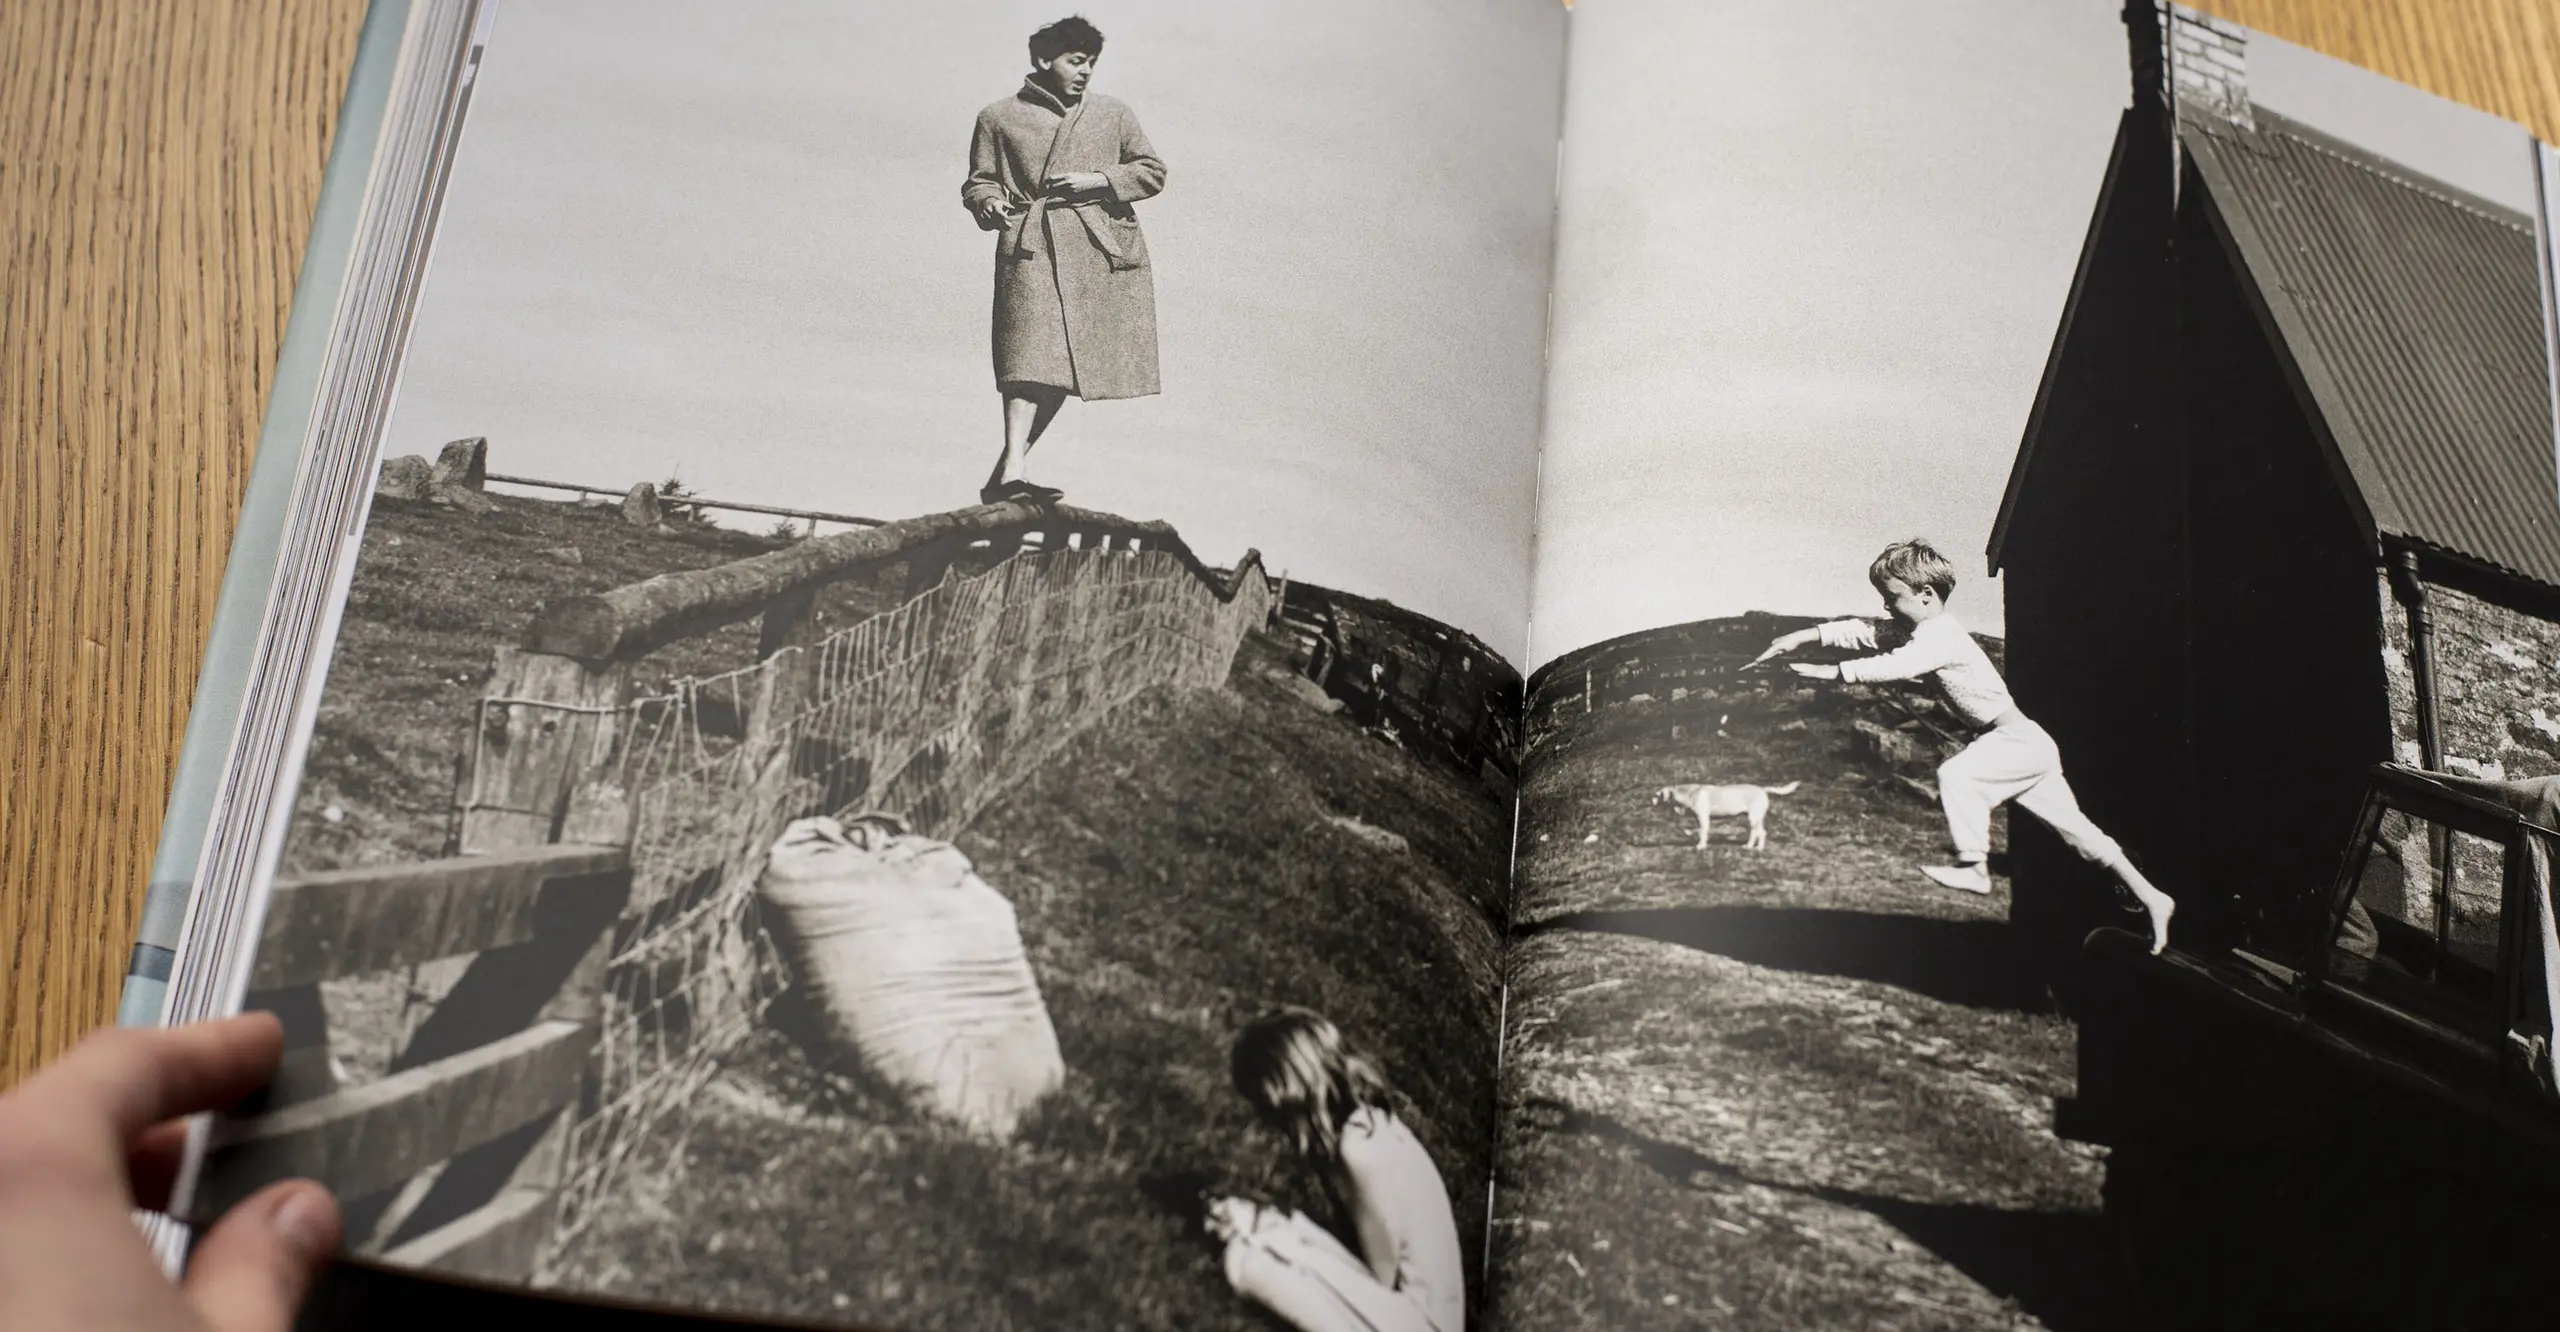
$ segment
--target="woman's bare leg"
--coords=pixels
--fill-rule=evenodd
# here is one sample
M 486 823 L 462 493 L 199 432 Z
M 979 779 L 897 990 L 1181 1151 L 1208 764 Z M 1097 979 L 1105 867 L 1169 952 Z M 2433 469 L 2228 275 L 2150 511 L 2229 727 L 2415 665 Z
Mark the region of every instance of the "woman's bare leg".
M 1022 478 L 1024 459 L 1062 407 L 1066 395 L 1062 390 L 1036 385 L 1007 386 L 1003 392 L 1004 448 L 986 484 L 990 488 Z
M 1062 390 L 1044 390 L 1044 396 L 1039 399 L 1022 446 L 1025 456 L 1035 446 L 1059 412 L 1067 396 Z
M 1270 1218 L 1255 1232 L 1238 1235 L 1229 1242 L 1223 1259 L 1226 1275 L 1238 1293 L 1267 1307 L 1301 1332 L 1436 1332 L 1419 1302 L 1379 1281 L 1370 1268 L 1333 1236 L 1300 1214 Z

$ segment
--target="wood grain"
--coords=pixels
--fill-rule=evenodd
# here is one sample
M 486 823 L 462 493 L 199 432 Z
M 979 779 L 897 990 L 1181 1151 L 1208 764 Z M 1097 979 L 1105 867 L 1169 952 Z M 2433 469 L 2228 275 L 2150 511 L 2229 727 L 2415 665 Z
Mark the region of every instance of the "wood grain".
M 422 1170 L 533 1122 L 570 1102 L 585 1077 L 598 1035 L 594 1026 L 556 1020 L 536 1023 L 515 1034 L 321 1098 L 218 1126 L 196 1203 L 204 1218 L 213 1218 L 268 1183 L 295 1177 L 327 1180 L 345 1198 L 360 1198 L 398 1185 Z
M 534 938 L 547 886 L 553 880 L 628 873 L 629 856 L 626 847 L 547 844 L 446 859 L 360 867 L 278 879 L 269 902 L 262 943 L 249 983 L 252 992 L 298 986 L 528 943 Z
M 0 450 L 0 516 L 9 556 L 0 594 L 0 1033 L 0 1076 L 12 1080 L 113 1015 L 215 597 L 363 11 L 362 0 L 5 0 L 0 10 Z
M 2520 123 L 2546 142 L 2560 144 L 2560 7 L 2549 0 L 2203 0 L 2194 7 Z
M 8 0 L 0 5 L 0 443 L 0 512 L 9 560 L 0 577 L 0 1047 L 0 1086 L 14 1081 L 113 1013 L 233 524 L 364 8 L 362 0 Z M 2560 141 L 2560 10 L 2545 0 L 2208 0 L 2202 8 L 2513 119 Z

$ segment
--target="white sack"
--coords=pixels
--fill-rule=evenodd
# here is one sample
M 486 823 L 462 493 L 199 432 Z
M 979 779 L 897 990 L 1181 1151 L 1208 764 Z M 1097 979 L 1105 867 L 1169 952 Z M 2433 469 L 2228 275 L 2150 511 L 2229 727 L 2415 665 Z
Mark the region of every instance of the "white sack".
M 1062 1083 L 1064 1070 L 1056 1035 L 1023 949 L 1012 904 L 975 874 L 966 856 L 947 843 L 860 823 L 850 830 L 832 817 L 790 823 L 772 850 L 758 886 L 797 983 L 810 987 L 831 1039 L 883 1080 L 907 1090 L 919 1104 L 981 1132 L 1008 1137 L 1030 1105 Z

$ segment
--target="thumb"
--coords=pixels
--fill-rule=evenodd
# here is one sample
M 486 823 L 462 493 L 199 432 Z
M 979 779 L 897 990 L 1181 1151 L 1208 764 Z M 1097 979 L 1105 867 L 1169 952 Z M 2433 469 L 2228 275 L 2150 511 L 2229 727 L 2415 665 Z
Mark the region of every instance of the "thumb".
M 305 1294 L 338 1243 L 341 1220 L 336 1200 L 323 1188 L 309 1181 L 287 1181 L 268 1187 L 233 1208 L 194 1249 L 185 1278 L 186 1294 L 213 1332 L 287 1332 Z

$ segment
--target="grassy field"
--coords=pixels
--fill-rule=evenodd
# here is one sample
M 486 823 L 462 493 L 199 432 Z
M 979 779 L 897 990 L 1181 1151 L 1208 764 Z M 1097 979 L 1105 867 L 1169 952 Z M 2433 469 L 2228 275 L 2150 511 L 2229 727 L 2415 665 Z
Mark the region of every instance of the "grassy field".
M 445 855 L 459 757 L 498 647 L 517 644 L 547 599 L 603 591 L 671 570 L 705 567 L 777 548 L 784 543 L 751 533 L 686 523 L 655 532 L 625 525 L 616 509 L 491 495 L 494 512 L 470 514 L 418 501 L 378 498 L 372 510 L 332 660 L 280 868 L 286 874 Z M 641 664 L 641 693 L 671 676 L 713 673 L 753 661 L 757 630 L 752 622 L 666 648 Z
M 1145 695 L 984 811 L 956 842 L 1013 903 L 1064 1048 L 1069 1080 L 1013 1144 L 973 1143 L 879 1100 L 776 1021 L 623 1177 L 629 1184 L 569 1254 L 573 1279 L 622 1297 L 913 1328 L 1258 1328 L 1272 1325 L 1228 1291 L 1199 1218 L 1202 1188 L 1257 1190 L 1317 1211 L 1319 1201 L 1252 1129 L 1225 1075 L 1226 1040 L 1237 1025 L 1275 1002 L 1317 1005 L 1378 1054 L 1451 1187 L 1471 1248 L 1481 1243 L 1489 1159 L 1508 810 L 1495 794 L 1368 736 L 1267 677 L 1281 648 L 1255 636 L 1225 689 Z M 513 641 L 545 598 L 770 548 L 762 538 L 718 531 L 651 534 L 572 506 L 507 500 L 479 516 L 389 502 L 377 508 L 312 752 L 288 860 L 297 869 L 441 852 L 455 760 L 495 645 Z M 363 1078 L 394 1048 L 442 979 L 425 974 L 330 987 L 333 1048 Z M 727 669 L 752 655 L 751 626 L 650 662 L 659 673 Z
M 618 1294 L 852 1316 L 899 1328 L 1249 1328 L 1270 1326 L 1228 1292 L 1198 1221 L 1200 1188 L 1263 1188 L 1311 1210 L 1318 1201 L 1284 1173 L 1225 1082 L 1224 1043 L 1237 1025 L 1274 1001 L 1319 1006 L 1380 1054 L 1460 1204 L 1472 1248 L 1481 1228 L 1489 1143 L 1498 939 L 1490 923 L 1504 830 L 1488 805 L 1345 726 L 1248 677 L 1237 690 L 1142 700 L 1124 729 L 1088 738 L 979 820 L 958 844 L 1015 903 L 1068 1059 L 1069 1084 L 1012 1147 L 987 1147 L 910 1120 L 818 1068 L 802 1045 L 773 1036 L 734 1064 L 657 1167 L 634 1171 L 635 1192 L 576 1257 Z M 1327 820 L 1343 813 L 1410 838 L 1409 852 L 1378 849 Z
M 2079 1332 L 2116 1326 L 2126 1297 L 2098 1215 L 2102 1157 L 2050 1133 L 2053 1099 L 2071 1092 L 2072 1033 L 2009 940 L 2005 879 L 1987 899 L 1936 888 L 1913 867 L 1944 856 L 1945 825 L 1925 787 L 1929 759 L 1888 764 L 1855 728 L 1900 720 L 1887 698 L 1867 688 L 1807 684 L 1784 672 L 1735 675 L 1772 626 L 1688 636 L 1678 679 L 1635 672 L 1586 711 L 1563 707 L 1526 770 L 1498 1248 L 1496 1294 L 1514 1327 L 2032 1328 Z M 1660 785 L 1715 781 L 1804 785 L 1773 803 L 1766 851 L 1743 850 L 1741 820 L 1724 821 L 1702 853 L 1687 814 L 1647 803 Z

